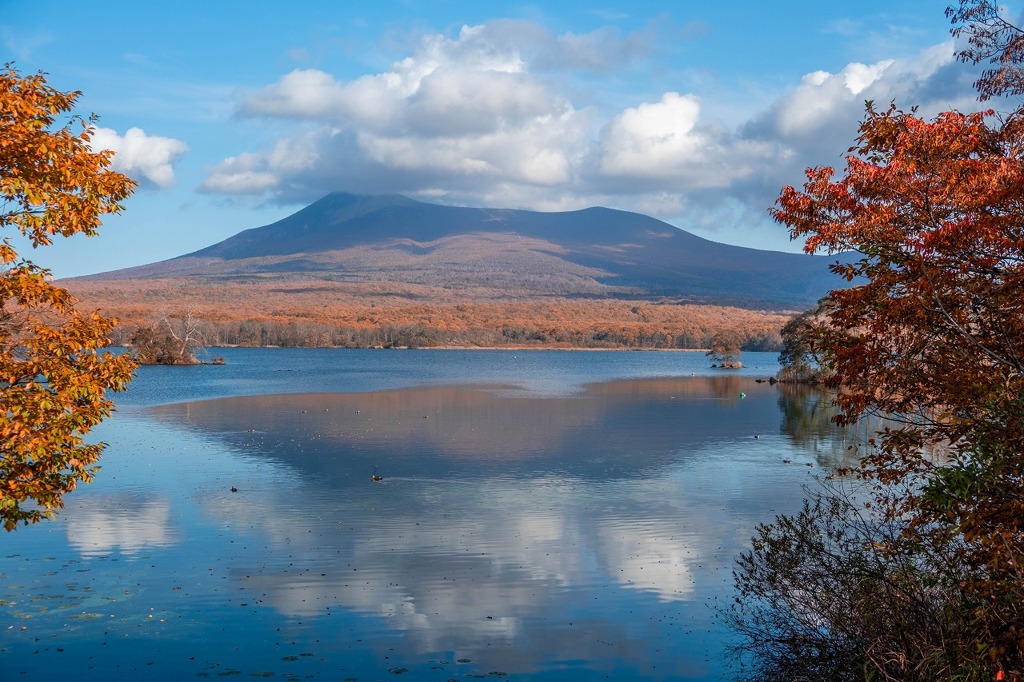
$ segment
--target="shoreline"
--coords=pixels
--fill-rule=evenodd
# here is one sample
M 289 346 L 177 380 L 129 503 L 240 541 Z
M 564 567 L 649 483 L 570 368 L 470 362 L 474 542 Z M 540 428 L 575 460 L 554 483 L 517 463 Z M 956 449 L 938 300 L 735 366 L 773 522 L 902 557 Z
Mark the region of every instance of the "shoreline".
M 420 351 L 443 350 L 520 351 L 575 351 L 640 352 L 658 352 L 707 353 L 709 349 L 673 348 L 642 348 L 620 347 L 603 348 L 593 347 L 517 345 L 485 346 L 468 346 L 448 345 L 426 346 L 359 346 L 355 347 L 343 346 L 291 346 L 269 345 L 256 346 L 222 344 L 207 346 L 207 350 L 222 348 L 257 348 L 280 349 L 300 348 L 305 349 L 322 349 L 379 350 L 413 350 Z

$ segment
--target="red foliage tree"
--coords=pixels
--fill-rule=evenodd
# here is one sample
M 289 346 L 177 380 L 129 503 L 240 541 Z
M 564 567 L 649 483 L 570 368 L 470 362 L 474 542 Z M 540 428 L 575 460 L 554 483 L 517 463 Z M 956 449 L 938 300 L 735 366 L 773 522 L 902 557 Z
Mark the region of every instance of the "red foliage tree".
M 1020 668 L 1024 642 L 1024 587 L 1024 289 L 1024 122 L 1016 113 L 1000 121 L 992 111 L 968 114 L 946 112 L 929 121 L 894 107 L 881 112 L 870 106 L 841 178 L 830 168 L 809 168 L 803 191 L 785 187 L 772 214 L 798 238 L 806 238 L 806 251 L 857 252 L 856 260 L 834 266 L 853 286 L 833 292 L 813 338 L 842 411 L 840 421 L 851 424 L 867 411 L 881 411 L 903 423 L 880 434 L 875 447 L 863 460 L 859 475 L 876 482 L 876 501 L 888 519 L 905 519 L 904 536 L 924 545 L 951 547 L 963 568 L 965 603 L 975 603 L 979 645 L 996 665 Z M 927 455 L 927 445 L 943 446 L 942 460 Z

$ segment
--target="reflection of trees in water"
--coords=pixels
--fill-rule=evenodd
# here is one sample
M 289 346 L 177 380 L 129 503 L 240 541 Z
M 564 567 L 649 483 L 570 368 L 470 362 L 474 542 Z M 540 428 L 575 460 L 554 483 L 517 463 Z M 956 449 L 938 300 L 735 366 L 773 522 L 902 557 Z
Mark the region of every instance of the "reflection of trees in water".
M 794 445 L 812 452 L 821 465 L 831 467 L 855 465 L 871 446 L 869 442 L 880 432 L 887 428 L 900 428 L 914 418 L 910 417 L 898 419 L 877 414 L 864 414 L 855 425 L 844 427 L 837 426 L 832 420 L 840 411 L 832 402 L 832 392 L 817 385 L 790 383 L 779 383 L 779 405 L 782 415 L 781 432 L 790 438 Z M 930 444 L 925 450 L 927 455 L 937 461 L 944 461 L 945 447 L 941 444 Z
M 812 453 L 821 465 L 831 467 L 852 465 L 858 459 L 874 434 L 883 427 L 883 420 L 875 417 L 864 417 L 856 425 L 841 428 L 832 421 L 839 411 L 833 403 L 831 392 L 819 386 L 804 384 L 780 383 L 778 403 L 782 417 L 780 429 L 783 434 L 789 437 L 793 444 Z
M 709 379 L 709 384 L 711 393 L 715 398 L 722 399 L 738 399 L 743 388 L 749 384 L 749 378 L 742 381 L 740 376 L 734 375 L 732 376 L 716 376 Z

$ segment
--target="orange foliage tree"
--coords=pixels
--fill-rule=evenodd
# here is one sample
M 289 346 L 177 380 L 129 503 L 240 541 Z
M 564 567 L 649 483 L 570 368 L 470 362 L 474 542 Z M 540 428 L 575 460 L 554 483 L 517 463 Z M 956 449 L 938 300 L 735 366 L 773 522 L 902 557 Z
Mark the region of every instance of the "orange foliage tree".
M 102 445 L 85 443 L 83 436 L 111 412 L 112 405 L 104 392 L 125 388 L 134 368 L 131 358 L 102 351 L 114 322 L 96 314 L 77 311 L 73 296 L 53 284 L 48 271 L 19 256 L 11 238 L 13 231 L 0 242 L 0 519 L 7 530 L 50 517 L 63 505 L 63 495 L 93 477 Z M 36 247 L 50 244 L 54 236 L 95 235 L 104 214 L 119 212 L 136 183 L 109 168 L 111 153 L 90 150 L 92 122 L 71 115 L 64 123 L 57 119 L 71 111 L 80 92 L 61 93 L 49 86 L 43 73 L 24 77 L 9 63 L 0 78 L 0 227 L 14 229 Z

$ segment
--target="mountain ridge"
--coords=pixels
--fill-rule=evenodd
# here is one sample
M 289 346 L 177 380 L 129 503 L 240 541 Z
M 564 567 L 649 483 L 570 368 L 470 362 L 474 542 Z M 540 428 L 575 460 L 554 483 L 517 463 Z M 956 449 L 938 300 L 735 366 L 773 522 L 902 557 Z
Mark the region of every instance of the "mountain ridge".
M 425 300 L 435 296 L 528 300 L 556 297 L 586 297 L 647 300 L 674 299 L 681 302 L 731 305 L 753 309 L 804 309 L 842 282 L 827 269 L 834 258 L 753 249 L 711 242 L 647 215 L 603 207 L 557 212 L 447 206 L 419 201 L 399 194 L 367 195 L 335 192 L 274 223 L 245 230 L 218 243 L 178 257 L 146 265 L 76 278 L 83 281 L 185 279 L 197 285 L 204 284 L 312 280 L 400 287 L 423 287 Z

